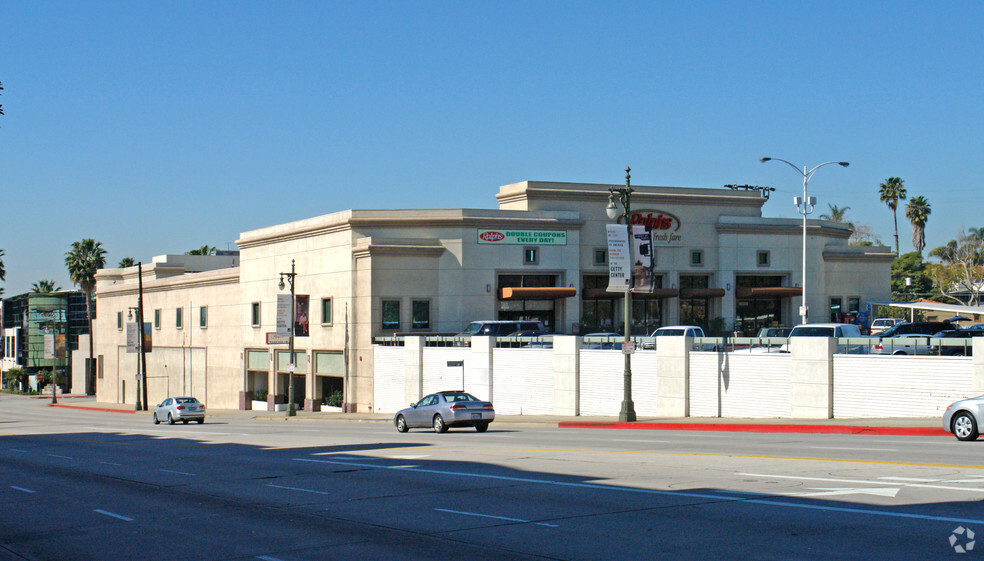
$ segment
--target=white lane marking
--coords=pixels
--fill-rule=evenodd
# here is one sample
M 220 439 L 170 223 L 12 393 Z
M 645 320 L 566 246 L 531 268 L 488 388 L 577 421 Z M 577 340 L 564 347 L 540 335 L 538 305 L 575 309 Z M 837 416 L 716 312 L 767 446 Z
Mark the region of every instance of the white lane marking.
M 613 439 L 612 442 L 627 442 L 650 443 L 668 443 L 671 441 L 665 440 L 657 440 L 635 439 Z
M 924 483 L 939 482 L 943 480 L 936 478 L 915 478 L 909 477 L 887 476 L 877 478 L 880 479 L 897 481 L 912 482 Z
M 436 508 L 433 510 L 437 511 L 455 514 L 478 517 L 489 518 L 514 522 L 527 523 L 532 523 L 536 525 L 551 527 L 558 527 L 557 525 L 545 523 L 536 523 L 529 520 L 492 515 L 483 514 L 460 511 Z
M 857 494 L 862 494 L 895 498 L 901 487 L 894 488 L 813 488 L 814 492 L 779 493 L 790 496 L 807 497 L 834 496 Z
M 900 481 L 859 480 L 815 477 L 775 475 L 748 473 L 736 473 L 736 475 L 780 479 L 787 479 L 809 481 L 820 481 L 842 483 L 853 483 L 877 485 L 899 485 Z M 947 490 L 966 491 L 984 493 L 984 489 L 969 487 L 963 487 L 917 483 L 904 483 L 905 487 L 923 488 L 932 489 Z
M 307 489 L 294 487 L 284 486 L 273 484 L 267 484 L 267 486 L 277 488 L 296 491 L 305 492 L 324 495 L 329 495 L 329 493 L 321 491 Z
M 48 456 L 53 457 L 64 459 L 70 459 L 68 460 L 74 459 L 71 457 L 62 455 L 54 454 L 50 454 L 49 452 Z
M 103 510 L 99 509 L 94 509 L 94 512 L 101 514 L 121 520 L 131 522 L 134 520 L 128 517 L 117 514 Z
M 602 491 L 609 491 L 673 497 L 701 498 L 719 501 L 741 502 L 778 507 L 859 514 L 897 518 L 951 522 L 966 524 L 984 524 L 984 519 L 968 519 L 878 510 L 830 506 L 765 499 L 751 499 L 720 494 L 700 493 L 684 491 L 668 491 L 611 486 L 598 484 L 573 482 L 483 474 L 425 469 L 413 469 L 412 472 L 449 476 L 486 479 L 587 489 Z M 346 462 L 306 458 L 293 458 L 294 461 L 355 466 L 377 469 L 395 469 L 410 471 L 400 467 L 373 465 L 364 463 Z
M 840 450 L 863 451 L 885 451 L 896 452 L 899 450 L 895 449 L 872 448 L 852 447 L 838 447 L 816 446 L 811 446 L 810 449 L 829 450 Z
M 18 449 L 9 449 L 9 451 L 13 452 L 22 453 L 26 453 L 26 451 Z
M 119 466 L 122 466 L 122 464 L 113 462 L 104 462 L 106 461 L 100 463 L 107 465 Z
M 430 457 L 430 455 L 393 455 L 387 457 L 390 458 L 395 459 L 412 460 L 417 459 L 426 458 Z
M 256 558 L 261 560 L 264 561 L 283 561 L 280 559 L 275 557 L 269 556 L 263 555 L 265 556 L 257 556 Z
M 196 474 L 195 473 L 191 473 L 179 471 L 164 469 L 159 469 L 161 472 L 177 474 L 189 476 L 196 476 Z
M 10 487 L 16 490 L 17 490 L 28 493 L 35 493 L 35 491 L 30 489 L 25 488 L 11 485 Z

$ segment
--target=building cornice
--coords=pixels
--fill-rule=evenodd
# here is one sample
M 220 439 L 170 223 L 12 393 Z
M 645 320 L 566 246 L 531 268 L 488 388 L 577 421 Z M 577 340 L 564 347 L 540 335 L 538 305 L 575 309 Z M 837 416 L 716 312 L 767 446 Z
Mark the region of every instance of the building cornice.
M 374 238 L 369 237 L 357 240 L 352 250 L 353 257 L 357 259 L 379 255 L 429 257 L 440 257 L 446 250 L 439 240 L 431 239 L 408 239 Z
M 824 248 L 822 255 L 824 262 L 886 262 L 891 263 L 896 258 L 896 254 L 889 248 L 885 246 L 830 246 Z
M 240 277 L 239 268 L 235 267 L 168 277 L 160 279 L 144 279 L 143 290 L 145 294 L 170 291 L 176 289 L 188 289 L 217 286 L 233 284 L 238 285 Z M 126 296 L 136 296 L 139 292 L 139 282 L 129 282 L 124 284 L 112 285 L 97 285 L 97 295 L 102 298 Z
M 643 205 L 706 204 L 718 204 L 730 206 L 746 206 L 760 209 L 766 200 L 757 191 L 740 191 L 729 189 L 643 186 L 632 185 L 633 206 Z M 573 200 L 593 202 L 604 205 L 608 201 L 610 184 L 593 184 L 525 181 L 519 183 L 501 186 L 496 198 L 501 206 L 529 200 Z M 620 185 L 613 185 L 617 188 L 624 187 Z
M 721 216 L 715 226 L 718 233 L 780 235 L 803 235 L 802 220 L 793 219 Z M 819 220 L 807 220 L 807 236 L 821 236 L 826 238 L 849 239 L 851 235 L 850 227 L 839 223 Z

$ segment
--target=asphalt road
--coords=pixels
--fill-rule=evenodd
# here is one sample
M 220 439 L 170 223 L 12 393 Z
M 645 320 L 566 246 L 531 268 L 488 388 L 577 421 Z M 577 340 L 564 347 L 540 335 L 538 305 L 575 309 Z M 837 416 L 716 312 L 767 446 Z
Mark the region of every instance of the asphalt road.
M 984 555 L 984 544 L 972 550 L 970 535 L 984 531 L 984 440 L 967 444 L 952 438 L 566 429 L 493 425 L 485 435 L 466 428 L 443 434 L 420 430 L 401 435 L 387 423 L 258 421 L 233 414 L 208 418 L 204 425 L 152 425 L 149 416 L 49 408 L 36 401 L 0 395 L 0 559 L 251 559 L 288 561 L 310 559 L 941 559 L 965 551 L 964 559 Z

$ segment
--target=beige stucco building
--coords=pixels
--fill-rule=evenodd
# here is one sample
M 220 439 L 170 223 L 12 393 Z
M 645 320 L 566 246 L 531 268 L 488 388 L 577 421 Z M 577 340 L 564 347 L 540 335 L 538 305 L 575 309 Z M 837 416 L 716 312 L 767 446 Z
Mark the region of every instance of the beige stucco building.
M 155 322 L 153 352 L 148 355 L 149 400 L 153 403 L 169 393 L 194 393 L 214 407 L 248 407 L 265 393 L 269 409 L 284 401 L 290 361 L 285 343 L 276 341 L 277 295 L 290 292 L 278 286 L 281 275 L 295 270 L 294 288 L 300 299 L 306 334 L 295 336 L 295 397 L 308 409 L 317 410 L 327 395 L 341 391 L 347 410 L 373 411 L 373 337 L 380 335 L 457 333 L 471 320 L 532 319 L 543 321 L 551 332 L 572 334 L 611 330 L 622 324 L 622 294 L 608 291 L 607 185 L 524 181 L 499 188 L 499 209 L 350 210 L 242 233 L 237 243 L 240 255 L 192 259 L 187 256 L 167 256 L 144 268 L 144 322 Z M 691 323 L 751 334 L 763 325 L 795 325 L 800 319 L 802 221 L 761 216 L 766 199 L 759 191 L 639 186 L 632 195 L 632 221 L 655 228 L 644 273 L 653 289 L 633 296 L 634 333 L 645 335 L 661 324 Z M 843 224 L 810 219 L 807 240 L 807 291 L 810 321 L 849 319 L 864 312 L 865 302 L 889 299 L 891 253 L 887 247 L 849 247 L 850 230 Z M 136 267 L 104 270 L 97 275 L 98 317 L 95 329 L 100 368 L 99 399 L 132 402 L 136 354 L 126 353 L 125 324 L 129 306 L 136 306 Z

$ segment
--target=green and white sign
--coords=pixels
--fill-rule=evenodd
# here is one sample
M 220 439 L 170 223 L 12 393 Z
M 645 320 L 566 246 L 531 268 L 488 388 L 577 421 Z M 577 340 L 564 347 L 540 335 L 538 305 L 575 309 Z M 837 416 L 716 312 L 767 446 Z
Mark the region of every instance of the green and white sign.
M 496 229 L 478 229 L 478 244 L 516 245 L 567 245 L 567 231 L 521 230 Z

